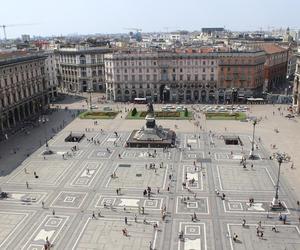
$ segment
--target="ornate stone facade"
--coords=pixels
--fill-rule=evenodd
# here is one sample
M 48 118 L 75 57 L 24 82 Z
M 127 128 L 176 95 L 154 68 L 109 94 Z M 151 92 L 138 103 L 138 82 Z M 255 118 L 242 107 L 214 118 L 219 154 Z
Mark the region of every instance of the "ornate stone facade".
M 254 52 L 222 52 L 200 53 L 157 52 L 119 52 L 105 55 L 106 94 L 108 100 L 117 101 L 132 101 L 136 98 L 144 98 L 157 102 L 199 102 L 222 103 L 226 101 L 226 95 L 230 94 L 231 99 L 234 87 L 237 95 L 243 92 L 243 96 L 252 96 L 259 87 L 262 87 L 264 80 L 263 66 L 265 61 L 264 52 L 260 51 Z M 220 80 L 220 75 L 224 75 L 220 65 L 230 70 L 232 68 L 233 74 L 237 74 L 231 80 L 225 79 Z M 232 73 L 226 73 L 227 76 Z
M 49 86 L 45 71 L 45 63 L 46 55 L 30 54 L 11 53 L 0 55 L 0 136 L 18 125 L 22 125 L 22 122 L 36 115 L 40 114 L 49 103 Z
M 97 91 L 101 92 L 105 91 L 104 62 L 103 58 L 105 53 L 111 52 L 111 49 L 107 48 L 99 47 L 87 47 L 89 48 L 81 47 L 76 48 L 62 48 L 55 51 L 56 56 L 57 74 L 59 85 L 62 90 L 69 92 L 74 92 L 74 93 L 90 91 Z

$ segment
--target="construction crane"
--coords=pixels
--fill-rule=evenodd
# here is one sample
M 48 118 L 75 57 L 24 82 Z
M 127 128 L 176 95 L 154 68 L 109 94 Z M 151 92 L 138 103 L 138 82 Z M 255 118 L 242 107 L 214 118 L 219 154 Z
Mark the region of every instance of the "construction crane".
M 123 28 L 126 30 L 133 30 L 137 32 L 141 32 L 142 30 L 143 29 L 135 28 Z
M 4 25 L 6 24 L 0 25 L 0 26 L 3 30 L 4 38 L 5 42 L 7 39 L 6 28 L 9 27 L 15 27 L 22 26 L 37 25 L 33 23 L 31 24 L 12 24 Z

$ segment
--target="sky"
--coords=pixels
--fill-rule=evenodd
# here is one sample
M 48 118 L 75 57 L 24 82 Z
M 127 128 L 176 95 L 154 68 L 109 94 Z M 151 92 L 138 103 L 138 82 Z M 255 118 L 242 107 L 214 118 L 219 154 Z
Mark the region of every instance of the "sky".
M 300 29 L 300 0 L 197 0 L 52 0 L 48 1 L 38 0 L 0 0 L 0 25 L 17 25 L 6 28 L 7 38 L 14 38 L 19 37 L 23 34 L 27 34 L 39 36 L 44 36 L 76 34 L 89 34 L 102 33 L 106 34 L 117 33 L 129 33 L 125 28 L 138 28 L 145 32 L 163 32 L 181 29 L 190 31 L 199 30 L 203 27 L 224 27 L 233 31 L 269 29 L 267 27 L 284 28 L 288 27 Z M 3 39 L 3 30 L 0 28 L 0 39 Z

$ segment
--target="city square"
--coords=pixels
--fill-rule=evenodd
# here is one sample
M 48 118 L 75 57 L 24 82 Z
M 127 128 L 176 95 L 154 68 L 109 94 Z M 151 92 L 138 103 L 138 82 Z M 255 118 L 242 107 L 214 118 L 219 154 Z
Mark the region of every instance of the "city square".
M 211 1 L 144 1 L 132 0 L 94 1 L 54 0 L 46 5 L 36 0 L 21 1 L 11 0 L 1 2 L 0 17 L 0 250 L 250 250 L 300 250 L 300 34 L 299 17 L 300 1 L 291 0 Z
M 177 146 L 173 148 L 126 148 L 126 141 L 132 129 L 141 127 L 145 121 L 129 121 L 121 117 L 123 110 L 115 119 L 107 121 L 98 120 L 98 126 L 93 121 L 76 119 L 72 121 L 60 132 L 51 136 L 46 145 L 37 146 L 27 158 L 26 137 L 21 135 L 20 152 L 2 155 L 1 161 L 8 163 L 19 157 L 23 159 L 15 168 L 7 169 L 5 174 L 1 177 L 1 190 L 8 193 L 8 198 L 0 198 L 0 215 L 5 223 L 1 223 L 0 248 L 7 249 L 43 249 L 47 239 L 55 249 L 178 249 L 182 250 L 201 249 L 288 249 L 297 249 L 300 245 L 299 220 L 299 208 L 296 204 L 297 199 L 290 187 L 294 183 L 287 180 L 288 164 L 283 163 L 282 177 L 280 181 L 279 198 L 285 209 L 281 210 L 271 210 L 270 205 L 274 197 L 277 178 L 278 164 L 276 160 L 270 160 L 270 148 L 264 142 L 267 137 L 258 129 L 259 136 L 255 136 L 255 153 L 258 157 L 253 160 L 248 159 L 245 167 L 240 163 L 243 156 L 248 156 L 251 149 L 251 123 L 206 121 L 203 115 L 195 110 L 195 120 L 177 121 L 158 121 L 157 123 L 173 129 L 176 123 Z M 237 135 L 241 143 L 237 145 L 227 145 L 222 137 L 227 135 Z M 70 134 L 84 133 L 84 138 L 79 142 L 66 142 L 65 138 Z M 258 226 L 263 233 L 263 237 L 258 236 L 256 231 Z M 33 134 L 42 131 L 42 127 L 31 130 Z M 52 150 L 53 154 L 44 156 L 45 150 Z M 49 117 L 54 122 L 58 122 L 53 117 L 61 114 L 55 114 Z M 285 217 L 285 223 L 278 217 Z M 203 126 L 200 130 L 197 121 Z M 76 145 L 76 151 L 71 150 Z M 150 187 L 151 191 L 145 193 Z

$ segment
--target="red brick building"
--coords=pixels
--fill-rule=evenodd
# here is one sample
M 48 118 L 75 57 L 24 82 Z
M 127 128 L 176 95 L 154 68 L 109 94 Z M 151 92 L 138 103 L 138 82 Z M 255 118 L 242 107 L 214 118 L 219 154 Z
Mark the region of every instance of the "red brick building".
M 223 102 L 222 98 L 226 102 L 232 101 L 236 102 L 241 101 L 246 98 L 251 96 L 260 95 L 263 89 L 264 79 L 264 74 L 265 52 L 261 50 L 257 50 L 259 51 L 227 52 L 219 53 L 218 81 L 219 97 L 219 102 Z

